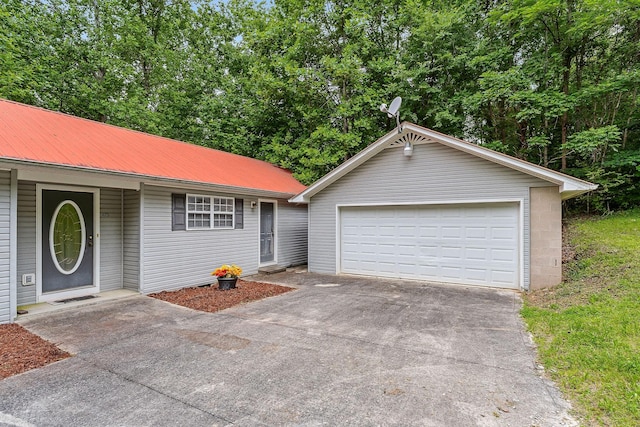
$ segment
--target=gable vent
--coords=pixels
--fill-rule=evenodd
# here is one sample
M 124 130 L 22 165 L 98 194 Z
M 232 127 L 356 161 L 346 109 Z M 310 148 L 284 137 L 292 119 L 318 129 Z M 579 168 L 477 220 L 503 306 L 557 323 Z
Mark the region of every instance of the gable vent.
M 417 134 L 413 132 L 409 132 L 402 135 L 397 139 L 392 142 L 388 145 L 388 148 L 399 147 L 404 147 L 407 142 L 411 144 L 411 145 L 422 144 L 429 142 L 429 141 L 426 137 Z

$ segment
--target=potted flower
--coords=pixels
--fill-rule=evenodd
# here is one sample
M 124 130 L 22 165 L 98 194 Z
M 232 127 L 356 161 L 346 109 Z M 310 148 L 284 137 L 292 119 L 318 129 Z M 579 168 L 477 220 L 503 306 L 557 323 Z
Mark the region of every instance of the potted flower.
M 242 269 L 238 266 L 234 264 L 230 265 L 225 264 L 217 268 L 212 272 L 212 276 L 216 276 L 218 281 L 219 289 L 223 290 L 227 290 L 236 288 L 236 283 L 238 278 L 242 273 Z

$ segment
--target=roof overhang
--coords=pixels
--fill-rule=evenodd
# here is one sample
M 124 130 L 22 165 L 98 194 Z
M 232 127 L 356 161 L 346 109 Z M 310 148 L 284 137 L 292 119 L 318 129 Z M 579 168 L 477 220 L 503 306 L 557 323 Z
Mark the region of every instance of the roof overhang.
M 401 132 L 394 130 L 385 135 L 320 179 L 315 183 L 302 192 L 288 200 L 293 203 L 308 203 L 312 197 L 359 166 L 385 149 L 403 145 L 407 142 L 414 144 L 438 143 L 524 173 L 558 185 L 563 200 L 565 200 L 596 189 L 597 185 L 577 178 L 494 151 L 481 146 L 410 123 L 405 121 L 401 126 Z
M 136 190 L 140 190 L 142 184 L 189 190 L 205 190 L 239 194 L 251 196 L 285 199 L 291 198 L 292 194 L 258 189 L 223 185 L 211 183 L 176 179 L 124 172 L 111 171 L 92 168 L 63 165 L 25 160 L 0 158 L 0 169 L 10 170 L 15 168 L 18 172 L 18 180 L 40 182 L 55 183 L 71 185 L 82 183 L 82 185 L 100 187 Z

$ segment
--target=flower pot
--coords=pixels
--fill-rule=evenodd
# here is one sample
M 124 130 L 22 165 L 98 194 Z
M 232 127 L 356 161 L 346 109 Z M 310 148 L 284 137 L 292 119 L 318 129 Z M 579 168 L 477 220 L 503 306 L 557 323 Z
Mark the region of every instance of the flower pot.
M 235 289 L 236 287 L 237 278 L 232 278 L 221 277 L 217 278 L 218 282 L 218 286 L 220 290 L 226 290 Z

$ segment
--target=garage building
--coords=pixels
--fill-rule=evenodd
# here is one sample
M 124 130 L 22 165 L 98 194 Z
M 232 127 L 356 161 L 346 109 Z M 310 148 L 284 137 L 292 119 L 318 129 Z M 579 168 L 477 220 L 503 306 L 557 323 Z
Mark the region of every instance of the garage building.
M 309 203 L 309 271 L 320 273 L 336 273 L 423 280 L 448 283 L 518 289 L 533 289 L 556 285 L 561 281 L 562 245 L 562 201 L 595 189 L 596 185 L 410 123 L 403 123 L 400 129 L 389 133 L 290 200 L 295 203 Z

